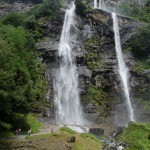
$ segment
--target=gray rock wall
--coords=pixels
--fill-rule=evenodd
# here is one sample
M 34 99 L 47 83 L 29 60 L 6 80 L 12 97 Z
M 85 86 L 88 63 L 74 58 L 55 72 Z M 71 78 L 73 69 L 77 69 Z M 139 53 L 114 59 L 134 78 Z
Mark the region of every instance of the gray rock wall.
M 83 105 L 85 116 L 93 122 L 102 123 L 113 124 L 114 122 L 118 125 L 119 123 L 123 124 L 126 117 L 127 111 L 125 108 L 124 98 L 122 92 L 121 84 L 117 69 L 117 63 L 115 51 L 113 30 L 111 14 L 105 12 L 101 10 L 93 10 L 87 14 L 87 18 L 82 18 L 78 15 L 76 19 L 78 23 L 77 24 L 78 34 L 77 43 L 72 42 L 73 46 L 74 54 L 76 56 L 76 60 L 78 69 L 79 81 L 79 89 L 81 97 L 81 101 Z M 38 50 L 41 50 L 43 53 L 43 61 L 46 63 L 47 67 L 46 77 L 49 83 L 49 89 L 47 95 L 47 101 L 52 102 L 53 100 L 53 78 L 55 70 L 57 70 L 59 66 L 59 59 L 57 52 L 60 34 L 61 30 L 61 26 L 55 28 L 55 22 L 52 27 L 48 26 L 51 30 L 47 33 L 48 38 L 44 38 L 44 41 L 38 42 L 36 45 Z M 137 89 L 143 89 L 147 88 L 150 84 L 149 71 L 147 70 L 140 72 L 134 71 L 134 67 L 137 63 L 136 61 L 130 52 L 124 52 L 125 61 L 130 69 L 130 77 L 129 81 L 132 101 L 134 104 L 135 113 L 137 114 L 137 121 L 148 121 L 149 111 L 145 110 L 141 104 L 135 100 L 139 96 L 137 93 Z M 119 20 L 120 32 L 122 47 L 123 49 L 127 46 L 130 39 L 138 30 L 143 24 L 142 24 L 131 19 L 123 16 L 118 16 Z M 100 89 L 106 93 L 105 99 L 98 106 L 92 99 L 87 101 L 84 99 L 88 94 L 87 90 L 90 86 L 94 86 L 99 89 Z M 50 116 L 54 118 L 55 107 L 53 106 Z M 49 24 L 51 24 L 51 20 L 49 20 Z M 94 66 L 92 68 L 89 64 Z

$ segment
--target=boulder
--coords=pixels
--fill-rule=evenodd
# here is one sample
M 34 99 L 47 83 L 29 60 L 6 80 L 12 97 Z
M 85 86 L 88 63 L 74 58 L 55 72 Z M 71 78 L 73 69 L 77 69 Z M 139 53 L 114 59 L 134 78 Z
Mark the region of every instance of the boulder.
M 90 134 L 93 134 L 97 136 L 101 136 L 104 135 L 104 129 L 100 128 L 90 128 L 89 131 Z

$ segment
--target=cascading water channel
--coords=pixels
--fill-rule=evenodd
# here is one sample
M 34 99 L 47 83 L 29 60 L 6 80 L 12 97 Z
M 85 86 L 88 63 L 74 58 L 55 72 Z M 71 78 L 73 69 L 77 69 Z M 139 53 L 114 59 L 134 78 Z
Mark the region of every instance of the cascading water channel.
M 104 0 L 99 0 L 99 9 L 105 9 L 105 5 Z
M 104 0 L 94 0 L 94 9 L 105 9 L 105 5 Z
M 94 9 L 97 9 L 97 0 L 94 0 Z
M 78 75 L 76 69 L 75 58 L 73 55 L 71 42 L 76 40 L 75 38 L 77 33 L 75 31 L 75 25 L 74 27 L 75 21 L 75 4 L 73 3 L 71 7 L 71 8 L 66 10 L 64 22 L 60 40 L 59 47 L 59 56 L 61 59 L 60 67 L 56 73 L 55 75 L 54 84 L 54 90 L 55 92 L 54 99 L 56 106 L 57 110 L 56 111 L 56 116 L 57 124 L 74 125 L 82 125 L 84 124 L 84 120 L 80 103 L 78 87 Z M 75 37 L 74 38 L 74 39 L 71 38 Z
M 128 69 L 124 61 L 124 60 L 121 48 L 120 38 L 119 31 L 118 20 L 116 15 L 113 11 L 112 15 L 113 21 L 113 28 L 115 36 L 115 47 L 117 56 L 118 64 L 118 69 L 121 79 L 124 92 L 125 95 L 127 108 L 128 112 L 128 118 L 129 120 L 127 121 L 135 121 L 133 110 L 131 102 L 129 93 L 128 80 Z

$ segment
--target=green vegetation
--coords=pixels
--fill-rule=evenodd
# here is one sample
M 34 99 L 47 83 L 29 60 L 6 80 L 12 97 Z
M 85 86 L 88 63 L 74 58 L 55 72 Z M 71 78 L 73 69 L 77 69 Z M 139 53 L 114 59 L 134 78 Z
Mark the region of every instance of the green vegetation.
M 31 114 L 26 115 L 18 114 L 18 116 L 15 120 L 14 127 L 13 125 L 14 130 L 10 129 L 11 130 L 6 130 L 0 131 L 0 138 L 6 138 L 11 137 L 15 135 L 15 130 L 20 128 L 22 130 L 22 134 L 27 134 L 27 131 L 30 129 L 32 129 L 32 133 L 35 133 L 39 131 L 39 130 L 42 126 L 42 124 L 35 118 L 37 117 Z
M 93 135 L 88 133 L 82 133 L 80 134 L 82 138 L 89 138 L 96 141 L 97 142 L 99 142 L 99 140 L 100 139 L 96 138 L 97 137 Z
M 86 102 L 92 102 L 96 105 L 100 106 L 104 104 L 105 103 L 107 99 L 107 95 L 102 89 L 97 87 L 93 85 L 87 88 L 87 94 L 83 97 L 83 101 Z
M 137 61 L 137 64 L 133 66 L 132 70 L 135 72 L 142 73 L 144 69 L 150 69 L 150 51 L 149 47 L 150 43 L 149 38 L 150 40 L 150 25 L 148 25 L 144 27 L 139 30 L 137 34 L 136 34 L 131 38 L 127 48 L 126 47 L 126 51 L 131 51 Z
M 76 13 L 82 16 L 82 17 L 86 17 L 86 13 L 93 8 L 89 7 L 91 6 L 87 4 L 86 1 L 82 0 L 77 0 L 75 1 L 76 9 Z
M 89 69 L 93 70 L 105 67 L 105 64 L 100 64 L 100 60 L 102 56 L 102 52 L 100 52 L 100 49 L 102 46 L 103 45 L 102 40 L 100 37 L 96 36 L 95 36 L 93 37 L 92 37 L 86 40 L 85 42 L 85 46 L 84 46 L 86 51 L 87 51 L 86 55 L 85 59 L 86 57 L 86 62 Z
M 14 136 L 15 134 L 15 132 L 6 130 L 2 131 L 0 131 L 0 139 L 3 138 L 9 138 Z
M 48 20 L 52 20 L 51 23 L 54 22 L 56 23 L 54 24 L 59 26 L 61 23 L 60 13 L 60 9 L 62 5 L 62 1 L 60 0 L 44 0 L 43 3 L 35 5 L 35 6 L 31 8 L 28 12 L 24 13 L 17 13 L 19 12 L 9 13 L 9 14 L 4 16 L 1 20 L 0 24 L 5 25 L 12 25 L 15 27 L 21 26 L 26 29 L 29 30 L 32 35 L 36 40 L 44 36 L 47 32 L 43 30 L 46 30 L 47 22 Z
M 39 135 L 27 137 L 26 140 L 12 140 L 14 141 L 8 140 L 0 140 L 0 149 L 14 149 L 19 150 L 21 146 L 22 149 L 28 149 L 30 145 L 30 149 L 40 149 L 53 150 L 64 149 L 64 150 L 68 147 L 70 147 L 70 149 L 79 150 L 101 150 L 103 149 L 103 145 L 97 138 L 92 135 L 88 134 L 79 134 L 74 132 L 74 134 L 68 132 L 68 129 L 62 132 L 62 128 L 61 131 L 50 134 Z M 75 137 L 75 142 L 73 143 L 69 142 L 72 137 Z
M 79 150 L 102 150 L 104 145 L 94 136 L 86 133 L 79 134 L 75 132 L 73 134 L 71 130 L 71 129 L 65 127 L 65 128 L 60 129 L 60 131 L 49 134 L 42 134 L 31 136 L 27 136 L 25 140 L 0 140 L 0 149 L 14 149 L 19 150 L 21 146 L 22 149 L 28 149 L 30 144 L 30 149 L 44 149 L 48 150 L 59 149 L 65 149 L 68 147 L 70 147 L 70 149 Z M 70 140 L 73 137 L 75 137 L 75 142 L 71 143 Z
M 144 7 L 143 6 L 139 6 L 136 2 L 136 1 L 125 2 L 120 4 L 118 7 L 119 11 L 120 11 L 124 14 L 128 16 L 130 16 L 137 19 L 141 21 L 148 22 L 149 24 L 150 20 L 150 14 L 149 16 L 150 12 L 150 0 L 145 0 L 147 1 Z
M 139 59 L 148 59 L 150 55 L 150 48 L 149 50 L 150 43 L 149 38 L 150 40 L 150 25 L 149 25 L 145 27 L 144 27 L 130 40 L 130 44 L 129 44 L 131 48 L 131 50 L 135 57 Z
M 35 5 L 29 12 L 26 13 L 30 16 L 33 15 L 36 17 L 34 18 L 39 18 L 47 16 L 52 17 L 54 19 L 57 17 L 56 14 L 59 15 L 58 13 L 62 5 L 61 0 L 44 0 L 42 4 Z
M 77 133 L 73 130 L 67 127 L 64 127 L 59 130 L 62 131 L 65 132 L 63 131 L 70 133 L 70 134 L 74 134 Z
M 41 3 L 43 1 L 41 0 L 19 0 L 20 2 L 27 3 L 31 2 L 37 4 L 37 3 Z M 18 0 L 1 0 L 3 1 L 11 3 L 18 2 Z
M 39 131 L 39 130 L 42 126 L 42 124 L 38 121 L 34 115 L 28 114 L 26 117 L 26 124 L 30 125 L 29 126 L 29 129 L 32 129 L 32 133 L 35 133 Z
M 122 134 L 119 136 L 118 140 L 125 142 L 129 143 L 128 144 L 128 146 L 127 150 L 146 150 L 150 149 L 150 124 L 139 124 L 134 123 L 130 124 L 128 128 L 124 130 Z
M 37 25 L 41 19 L 36 20 L 37 11 L 34 15 L 34 13 L 30 16 L 29 12 L 25 14 L 21 13 L 11 13 L 3 17 L 0 21 L 0 57 L 1 55 L 0 64 L 0 117 L 1 115 L 0 124 L 0 130 L 9 130 L 7 131 L 13 130 L 17 128 L 22 128 L 23 131 L 29 130 L 27 129 L 32 128 L 35 133 L 40 126 L 39 122 L 36 122 L 32 116 L 26 116 L 30 111 L 35 110 L 42 110 L 43 106 L 46 103 L 44 99 L 47 84 L 44 78 L 45 66 L 38 61 L 38 58 L 40 54 L 36 51 L 34 46 L 37 39 L 37 35 L 35 35 L 37 29 Z M 43 1 L 45 2 L 39 5 L 44 8 L 41 9 L 45 10 L 44 6 L 48 5 L 48 1 Z M 39 12 L 40 15 L 44 15 L 47 13 Z M 31 122 L 34 123 L 34 127 L 31 126 Z M 52 0 L 50 5 L 54 4 Z M 48 7 L 45 8 L 49 9 Z

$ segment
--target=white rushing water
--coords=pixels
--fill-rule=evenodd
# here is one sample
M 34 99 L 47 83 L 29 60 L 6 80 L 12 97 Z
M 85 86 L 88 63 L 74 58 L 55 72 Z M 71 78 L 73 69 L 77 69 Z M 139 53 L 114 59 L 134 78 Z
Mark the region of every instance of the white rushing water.
M 104 9 L 105 11 L 105 5 L 104 0 L 94 0 L 94 9 Z
M 97 9 L 98 7 L 97 0 L 94 0 L 94 9 Z
M 99 9 L 104 9 L 105 11 L 105 5 L 104 0 L 99 0 Z
M 128 116 L 129 120 L 127 121 L 135 121 L 134 116 L 133 110 L 131 102 L 129 93 L 128 80 L 128 69 L 124 61 L 124 60 L 121 48 L 120 38 L 119 31 L 118 20 L 116 15 L 113 11 L 112 15 L 113 21 L 113 28 L 115 36 L 115 45 L 117 57 L 118 63 L 118 69 L 121 79 L 124 92 L 126 100 L 127 107 L 128 111 Z
M 75 59 L 73 55 L 72 46 L 71 44 L 73 39 L 74 43 L 76 39 L 77 38 L 71 39 L 76 36 L 75 27 L 75 4 L 73 3 L 70 8 L 66 10 L 64 22 L 60 40 L 59 47 L 59 57 L 61 58 L 61 62 L 59 70 L 56 73 L 54 81 L 54 89 L 55 93 L 54 98 L 57 110 L 56 111 L 56 119 L 58 124 L 73 125 L 82 125 L 84 124 L 84 120 L 80 103 L 78 87 L 78 76 L 76 68 Z

